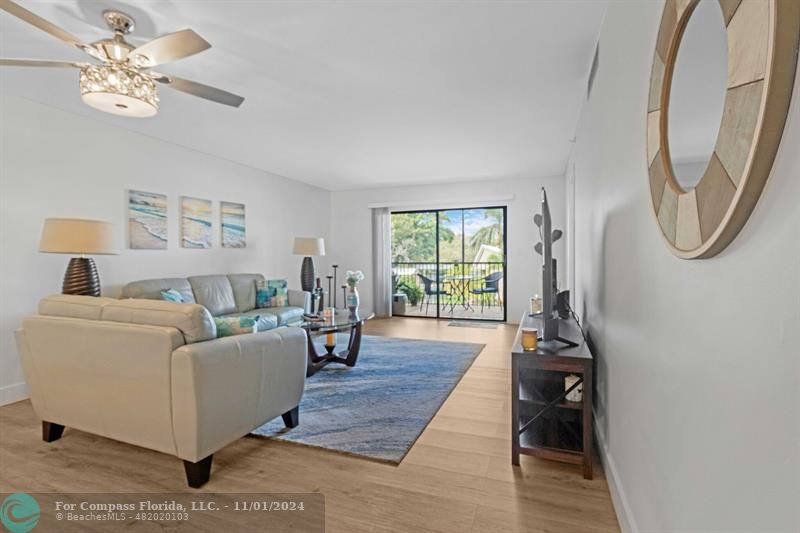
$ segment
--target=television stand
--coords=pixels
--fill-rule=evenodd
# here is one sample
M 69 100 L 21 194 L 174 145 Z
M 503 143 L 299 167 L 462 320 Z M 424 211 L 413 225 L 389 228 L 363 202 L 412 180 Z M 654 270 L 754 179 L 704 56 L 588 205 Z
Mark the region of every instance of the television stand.
M 528 455 L 582 466 L 583 477 L 590 480 L 593 475 L 593 432 L 592 413 L 593 379 L 593 357 L 575 319 L 559 319 L 560 333 L 565 336 L 555 340 L 540 343 L 536 351 L 524 351 L 521 345 L 521 329 L 525 327 L 542 328 L 541 316 L 531 316 L 526 313 L 523 317 L 512 348 L 512 388 L 511 461 L 513 465 L 520 466 L 520 455 Z M 582 386 L 582 402 L 567 401 L 567 396 L 576 386 Z M 579 377 L 579 381 L 566 389 L 564 377 L 572 373 Z M 568 346 L 555 345 L 556 340 Z

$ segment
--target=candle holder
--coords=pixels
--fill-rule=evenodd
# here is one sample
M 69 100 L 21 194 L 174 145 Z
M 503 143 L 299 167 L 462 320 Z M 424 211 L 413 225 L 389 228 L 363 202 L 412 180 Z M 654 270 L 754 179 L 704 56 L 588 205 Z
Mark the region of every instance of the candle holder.
M 332 267 L 334 272 L 333 277 L 333 287 L 336 287 L 337 283 L 337 270 L 339 266 L 340 265 L 332 265 Z M 333 306 L 334 310 L 337 307 L 336 294 L 334 291 L 333 296 Z
M 323 290 L 321 286 L 321 280 L 317 276 L 316 281 L 316 286 L 312 293 L 312 313 L 317 312 L 321 312 L 325 307 L 324 298 L 324 294 Z M 314 301 L 316 298 L 316 302 Z

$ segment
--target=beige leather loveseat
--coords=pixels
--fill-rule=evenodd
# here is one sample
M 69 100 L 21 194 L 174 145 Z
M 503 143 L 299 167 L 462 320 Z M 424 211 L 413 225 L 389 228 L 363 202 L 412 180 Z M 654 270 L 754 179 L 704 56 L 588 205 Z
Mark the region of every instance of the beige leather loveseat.
M 43 439 L 48 442 L 58 439 L 66 426 L 183 458 L 189 486 L 199 487 L 209 479 L 213 453 L 280 414 L 290 428 L 298 423 L 298 406 L 303 392 L 307 360 L 305 331 L 295 327 L 285 327 L 263 332 L 217 339 L 213 320 L 204 306 L 143 299 L 118 299 L 58 295 L 41 300 L 38 315 L 26 318 L 17 333 L 17 343 L 34 410 L 43 421 Z

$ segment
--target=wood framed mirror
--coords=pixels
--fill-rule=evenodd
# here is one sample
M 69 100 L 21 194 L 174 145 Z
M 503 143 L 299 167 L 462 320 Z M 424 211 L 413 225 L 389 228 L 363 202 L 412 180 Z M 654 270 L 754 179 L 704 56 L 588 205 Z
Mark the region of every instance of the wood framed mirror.
M 744 226 L 759 198 L 769 175 L 782 136 L 794 84 L 800 35 L 800 1 L 768 0 L 665 0 L 652 67 L 647 113 L 647 161 L 653 210 L 665 241 L 675 255 L 685 259 L 710 258 L 725 249 Z

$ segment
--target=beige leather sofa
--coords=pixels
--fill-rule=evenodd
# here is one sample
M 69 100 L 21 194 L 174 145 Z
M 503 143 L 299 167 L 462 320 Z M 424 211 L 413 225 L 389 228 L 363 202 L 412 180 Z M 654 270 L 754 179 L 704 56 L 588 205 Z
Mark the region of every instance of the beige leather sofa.
M 66 426 L 183 458 L 189 486 L 199 487 L 209 479 L 213 453 L 280 414 L 289 428 L 298 423 L 298 407 L 304 388 L 307 356 L 305 332 L 300 328 L 286 327 L 264 332 L 216 339 L 215 323 L 203 305 L 139 299 L 119 299 L 58 295 L 41 300 L 38 315 L 25 318 L 16 338 L 35 413 L 43 420 L 43 439 L 48 442 L 58 439 Z

